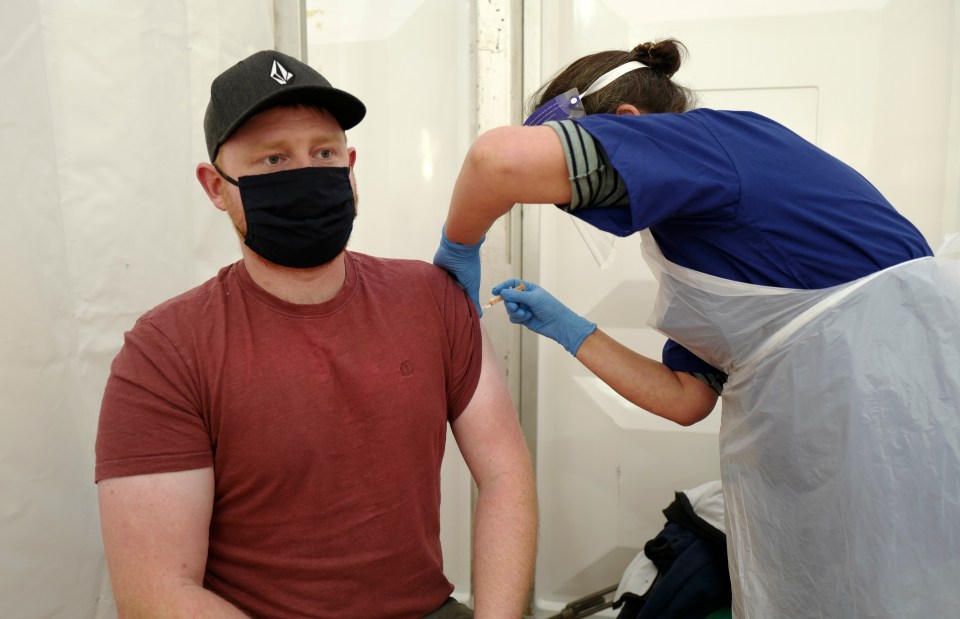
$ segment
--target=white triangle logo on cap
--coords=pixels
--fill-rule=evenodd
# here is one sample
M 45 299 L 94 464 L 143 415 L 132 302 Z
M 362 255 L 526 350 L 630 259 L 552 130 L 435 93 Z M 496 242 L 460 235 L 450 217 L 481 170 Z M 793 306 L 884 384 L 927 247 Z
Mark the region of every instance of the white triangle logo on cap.
M 274 80 L 280 84 L 284 85 L 293 80 L 294 75 L 283 67 L 277 60 L 274 59 L 270 75 Z

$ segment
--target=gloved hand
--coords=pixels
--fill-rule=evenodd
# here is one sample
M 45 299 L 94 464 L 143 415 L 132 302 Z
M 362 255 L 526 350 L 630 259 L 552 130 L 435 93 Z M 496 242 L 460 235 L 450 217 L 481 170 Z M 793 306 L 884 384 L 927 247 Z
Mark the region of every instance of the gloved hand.
M 491 291 L 496 295 L 500 295 L 511 322 L 523 325 L 535 332 L 550 338 L 562 345 L 569 353 L 575 356 L 584 339 L 594 331 L 597 325 L 580 316 L 558 301 L 544 289 L 535 284 L 523 282 L 525 290 L 514 290 L 522 281 L 517 279 L 509 279 L 495 286 Z
M 434 264 L 448 271 L 466 291 L 469 297 L 474 303 L 480 316 L 483 316 L 479 301 L 479 290 L 481 271 L 479 250 L 486 237 L 473 245 L 464 245 L 448 241 L 443 227 L 440 245 L 433 259 Z

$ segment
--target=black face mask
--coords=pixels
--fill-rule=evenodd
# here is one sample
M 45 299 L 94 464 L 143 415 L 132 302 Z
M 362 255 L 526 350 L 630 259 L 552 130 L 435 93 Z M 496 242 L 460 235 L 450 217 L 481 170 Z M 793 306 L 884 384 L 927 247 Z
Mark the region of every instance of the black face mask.
M 247 229 L 244 243 L 263 258 L 278 265 L 297 268 L 315 267 L 329 262 L 345 248 L 352 231 L 355 209 L 354 195 L 347 167 L 308 167 L 265 174 L 240 177 L 238 185 L 245 214 Z

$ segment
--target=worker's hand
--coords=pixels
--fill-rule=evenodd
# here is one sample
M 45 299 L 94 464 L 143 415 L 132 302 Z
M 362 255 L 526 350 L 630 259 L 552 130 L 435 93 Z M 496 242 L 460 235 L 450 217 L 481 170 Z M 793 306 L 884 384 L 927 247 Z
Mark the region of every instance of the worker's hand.
M 511 322 L 522 325 L 561 344 L 569 353 L 575 356 L 584 339 L 596 329 L 596 324 L 590 322 L 577 314 L 558 301 L 544 289 L 535 284 L 511 278 L 499 284 L 491 290 L 496 295 L 500 295 Z M 515 290 L 520 283 L 524 284 L 524 290 Z
M 434 264 L 448 271 L 464 289 L 477 308 L 478 314 L 482 317 L 482 311 L 479 301 L 479 290 L 481 271 L 479 250 L 486 237 L 473 245 L 463 245 L 449 241 L 446 237 L 444 228 L 442 232 L 440 245 L 433 259 Z

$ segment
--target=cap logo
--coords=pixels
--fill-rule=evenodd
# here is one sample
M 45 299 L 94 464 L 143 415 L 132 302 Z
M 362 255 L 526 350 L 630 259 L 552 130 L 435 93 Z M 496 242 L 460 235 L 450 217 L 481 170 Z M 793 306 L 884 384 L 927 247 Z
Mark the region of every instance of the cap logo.
M 294 77 L 294 75 L 283 67 L 276 59 L 273 63 L 270 76 L 277 82 L 282 85 L 284 85 L 292 81 Z

